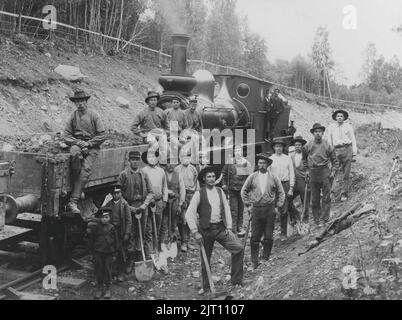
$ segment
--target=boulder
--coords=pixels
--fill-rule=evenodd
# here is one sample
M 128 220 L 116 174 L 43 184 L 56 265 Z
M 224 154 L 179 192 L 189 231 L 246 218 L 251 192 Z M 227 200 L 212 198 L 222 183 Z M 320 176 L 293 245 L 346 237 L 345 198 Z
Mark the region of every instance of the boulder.
M 82 81 L 86 76 L 81 73 L 80 68 L 72 66 L 66 65 L 60 65 L 54 69 L 55 72 L 60 75 L 65 79 L 69 81 L 74 82 Z
M 116 102 L 117 102 L 119 107 L 124 108 L 129 108 L 130 104 L 130 102 L 126 99 L 122 97 L 117 97 Z

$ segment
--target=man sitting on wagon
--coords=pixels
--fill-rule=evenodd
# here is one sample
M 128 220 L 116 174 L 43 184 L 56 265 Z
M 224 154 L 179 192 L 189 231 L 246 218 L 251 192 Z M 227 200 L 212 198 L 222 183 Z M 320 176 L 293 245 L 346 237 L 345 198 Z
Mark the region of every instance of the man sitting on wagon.
M 87 101 L 91 97 L 81 90 L 78 90 L 70 100 L 75 103 L 77 110 L 72 114 L 67 123 L 65 130 L 64 137 L 65 143 L 71 147 L 70 151 L 72 158 L 73 189 L 70 201 L 68 206 L 72 213 L 76 214 L 80 214 L 77 204 L 81 196 L 83 188 L 88 181 L 92 172 L 92 167 L 99 154 L 101 145 L 106 139 L 106 133 L 102 122 L 98 114 L 88 108 Z

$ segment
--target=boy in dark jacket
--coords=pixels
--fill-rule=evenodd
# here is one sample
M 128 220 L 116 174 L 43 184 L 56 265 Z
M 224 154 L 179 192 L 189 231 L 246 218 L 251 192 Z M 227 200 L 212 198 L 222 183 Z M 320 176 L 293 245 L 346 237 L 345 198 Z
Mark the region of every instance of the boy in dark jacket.
M 125 199 L 122 198 L 121 185 L 119 184 L 114 184 L 112 187 L 111 193 L 114 198 L 105 205 L 111 209 L 111 222 L 116 229 L 117 235 L 117 258 L 113 272 L 116 275 L 119 282 L 123 282 L 125 279 L 124 274 L 126 270 L 127 262 L 127 255 L 129 247 L 133 245 L 132 242 L 132 220 L 130 207 Z
M 110 286 L 112 278 L 112 269 L 114 256 L 116 251 L 117 239 L 117 235 L 115 227 L 110 222 L 111 208 L 105 207 L 100 209 L 101 219 L 96 224 L 92 224 L 91 228 L 88 231 L 90 238 L 90 249 L 93 255 L 97 287 L 95 295 L 95 299 L 101 299 L 103 292 L 103 286 L 105 286 L 105 291 L 104 298 L 110 300 L 111 296 Z

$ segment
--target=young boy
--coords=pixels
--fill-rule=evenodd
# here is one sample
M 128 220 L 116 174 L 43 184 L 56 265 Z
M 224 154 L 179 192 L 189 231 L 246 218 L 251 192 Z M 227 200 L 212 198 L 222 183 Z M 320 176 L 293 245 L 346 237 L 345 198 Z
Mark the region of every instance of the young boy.
M 122 282 L 125 280 L 124 274 L 126 270 L 127 262 L 127 254 L 128 248 L 132 243 L 132 220 L 130 207 L 127 202 L 127 201 L 122 198 L 122 187 L 119 183 L 112 186 L 112 192 L 111 192 L 113 199 L 106 204 L 106 206 L 111 208 L 111 223 L 115 226 L 118 238 L 117 247 L 117 259 L 114 274 L 117 274 L 117 278 L 118 282 Z
M 90 249 L 93 255 L 97 287 L 95 295 L 95 299 L 101 299 L 103 292 L 103 287 L 105 284 L 105 290 L 104 299 L 111 299 L 110 283 L 111 285 L 113 260 L 116 251 L 117 239 L 117 235 L 115 227 L 110 222 L 111 208 L 103 207 L 98 212 L 101 216 L 100 221 L 92 225 L 88 230 L 90 238 Z

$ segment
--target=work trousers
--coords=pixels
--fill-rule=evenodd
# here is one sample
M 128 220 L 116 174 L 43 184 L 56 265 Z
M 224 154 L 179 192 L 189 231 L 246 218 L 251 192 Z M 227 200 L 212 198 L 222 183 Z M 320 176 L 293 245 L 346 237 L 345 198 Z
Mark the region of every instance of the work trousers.
M 98 286 L 107 285 L 105 286 L 110 286 L 112 277 L 113 258 L 113 254 L 111 253 L 94 252 L 93 259 L 94 257 L 94 264 L 95 274 L 97 285 Z
M 240 232 L 242 227 L 243 227 L 243 220 L 244 206 L 241 195 L 241 191 L 231 190 L 229 190 L 229 194 L 230 204 L 232 219 L 232 228 L 234 232 Z
M 310 203 L 311 199 L 311 193 L 310 186 L 306 184 L 305 179 L 303 178 L 296 178 L 294 190 L 293 188 L 293 196 L 291 200 L 289 200 L 289 214 L 291 218 L 292 221 L 295 222 L 299 219 L 300 219 L 300 213 L 296 208 L 294 204 L 294 201 L 299 195 L 302 203 L 302 206 L 304 206 L 305 196 L 305 190 L 306 186 L 308 188 L 307 192 L 307 196 L 306 209 L 304 215 L 304 222 L 308 222 L 309 210 Z
M 290 186 L 290 182 L 288 181 L 282 181 L 282 185 L 285 195 L 285 200 L 283 206 L 280 208 L 278 208 L 280 213 L 281 229 L 281 234 L 286 236 L 287 234 L 288 215 L 289 211 L 288 209 L 289 205 L 288 194 Z
M 312 202 L 312 211 L 313 217 L 315 222 L 318 223 L 320 219 L 325 223 L 329 220 L 330 214 L 331 197 L 330 196 L 331 191 L 330 180 L 330 170 L 327 166 L 323 168 L 315 169 L 310 170 L 310 183 Z M 321 190 L 323 195 L 321 199 L 321 197 Z
M 148 209 L 146 224 L 145 233 L 145 238 L 146 246 L 145 244 L 146 251 L 146 255 L 149 255 L 149 253 L 155 253 L 159 247 L 160 241 L 160 233 L 162 224 L 163 204 L 162 198 L 159 200 L 155 201 L 155 213 L 152 212 L 151 209 Z M 155 214 L 156 226 L 156 230 L 154 229 L 153 220 L 153 214 Z M 156 234 L 156 242 L 155 239 L 155 232 Z
M 179 215 L 178 217 L 177 224 L 181 239 L 181 243 L 183 244 L 187 244 L 189 240 L 190 231 L 186 221 L 185 216 L 186 210 L 181 210 Z M 188 209 L 188 207 L 194 194 L 193 192 L 188 192 L 186 189 L 186 194 L 185 201 Z
M 80 199 L 82 192 L 92 173 L 92 167 L 98 156 L 100 151 L 99 149 L 89 149 L 87 154 L 85 156 L 82 152 L 82 150 L 79 146 L 73 145 L 70 150 L 71 155 L 72 159 L 72 169 L 73 189 L 71 199 L 76 202 Z
M 169 234 L 171 235 L 175 232 L 177 224 L 178 217 L 178 213 L 181 214 L 181 212 L 179 212 L 179 200 L 177 199 L 169 199 L 165 209 L 163 211 L 162 222 L 160 236 L 160 242 L 166 242 L 168 239 Z M 169 228 L 169 214 L 171 219 L 170 224 L 170 231 Z M 171 202 L 170 208 L 169 207 L 169 203 Z
M 273 203 L 265 206 L 253 206 L 251 214 L 252 215 L 251 228 L 251 258 L 252 262 L 258 262 L 259 248 L 259 244 L 263 235 L 263 244 L 267 243 L 269 240 L 273 240 L 273 234 L 275 223 L 275 218 L 276 214 L 275 209 L 275 204 Z
M 341 169 L 336 175 L 334 179 L 333 193 L 348 196 L 350 185 L 350 176 L 351 166 L 353 157 L 353 153 L 352 144 L 347 146 L 337 147 L 335 149 L 335 153 L 340 165 Z
M 227 234 L 225 225 L 221 222 L 216 224 L 210 224 L 210 228 L 201 230 L 200 232 L 203 237 L 203 241 L 208 262 L 209 267 L 210 265 L 210 260 L 215 241 L 219 243 L 227 250 L 231 253 L 231 281 L 233 285 L 241 284 L 243 277 L 243 246 L 236 236 L 232 234 Z M 208 290 L 209 284 L 207 274 L 205 267 L 205 263 L 202 256 L 200 251 L 202 262 L 201 261 L 202 269 L 202 281 L 204 290 Z

